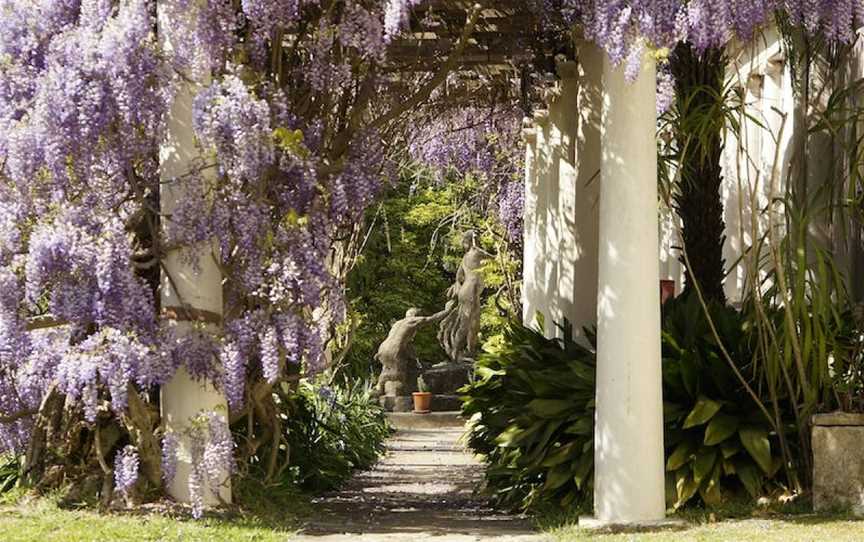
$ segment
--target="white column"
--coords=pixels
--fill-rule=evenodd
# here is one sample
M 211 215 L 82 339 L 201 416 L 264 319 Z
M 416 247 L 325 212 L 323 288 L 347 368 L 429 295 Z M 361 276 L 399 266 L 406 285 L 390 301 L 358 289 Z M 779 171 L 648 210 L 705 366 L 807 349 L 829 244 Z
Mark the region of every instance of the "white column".
M 537 313 L 542 314 L 545 325 L 543 331 L 546 336 L 552 336 L 553 324 L 550 312 L 552 306 L 551 299 L 557 292 L 557 286 L 549 282 L 555 260 L 555 251 L 557 247 L 550 246 L 550 218 L 554 218 L 550 212 L 550 191 L 553 157 L 549 143 L 550 135 L 548 111 L 536 111 L 534 117 L 536 132 L 535 174 L 537 195 L 536 202 L 536 228 L 534 270 L 536 303 L 535 309 L 526 321 L 529 327 L 533 327 Z M 554 213 L 557 215 L 557 205 Z
M 545 126 L 545 147 L 547 151 L 547 171 L 544 189 L 546 213 L 545 244 L 546 257 L 545 278 L 545 294 L 547 308 L 546 316 L 546 336 L 551 337 L 561 337 L 562 333 L 558 325 L 562 324 L 565 314 L 563 313 L 560 276 L 563 258 L 562 249 L 565 242 L 564 220 L 561 215 L 560 194 L 560 170 L 564 166 L 568 173 L 572 173 L 572 160 L 567 157 L 562 142 L 562 130 L 566 122 L 566 108 L 560 99 L 551 96 L 547 98 L 549 104 L 548 122 Z M 570 159 L 569 167 L 563 165 Z M 559 95 L 560 87 L 554 92 Z
M 583 337 L 583 327 L 595 325 L 597 316 L 598 213 L 600 158 L 600 126 L 602 71 L 602 52 L 595 45 L 584 43 L 579 46 L 579 62 L 559 62 L 560 90 L 559 98 L 550 110 L 551 121 L 557 123 L 561 136 L 561 158 L 559 166 L 558 195 L 560 230 L 558 289 L 561 313 L 573 326 L 574 338 Z
M 540 289 L 538 283 L 538 278 L 541 272 L 538 268 L 539 259 L 537 239 L 538 233 L 537 211 L 539 194 L 536 155 L 537 133 L 532 119 L 528 118 L 523 120 L 522 140 L 525 146 L 525 153 L 524 164 L 525 168 L 524 177 L 525 186 L 523 220 L 523 263 L 522 306 L 523 322 L 530 327 L 533 323 L 538 307 Z
M 222 276 L 215 260 L 218 248 L 215 243 L 209 243 L 199 249 L 200 258 L 195 266 L 180 250 L 174 250 L 165 257 L 161 289 L 161 302 L 163 309 L 171 309 L 181 317 L 181 321 L 169 321 L 179 334 L 189 331 L 193 325 L 180 309 L 191 309 L 193 314 L 213 316 L 212 320 L 218 320 L 223 313 Z M 180 446 L 176 475 L 167 488 L 170 495 L 181 502 L 191 502 L 188 484 L 191 467 L 188 439 L 184 435 L 192 420 L 203 412 L 215 411 L 227 419 L 228 411 L 226 399 L 211 383 L 193 380 L 182 367 L 170 382 L 161 388 L 161 413 L 164 427 L 180 436 Z M 192 103 L 197 90 L 208 82 L 206 78 L 195 82 L 187 75 L 188 82 L 181 85 L 174 98 L 166 125 L 165 138 L 160 147 L 161 212 L 168 217 L 185 196 L 186 188 L 178 179 L 189 172 L 201 160 L 192 128 Z M 168 52 L 172 51 L 171 34 L 176 35 L 178 25 L 188 24 L 188 18 L 173 21 L 164 9 L 158 9 L 158 24 L 160 29 L 171 28 L 170 32 L 159 32 L 162 47 Z M 205 487 L 204 501 L 207 506 L 231 501 L 230 480 L 225 472 L 225 482 L 214 492 Z M 209 331 L 218 332 L 219 325 L 214 321 L 204 325 Z
M 603 76 L 602 143 L 602 179 L 600 187 L 600 209 L 598 311 L 597 394 L 595 439 L 595 512 L 597 521 L 609 524 L 648 524 L 662 520 L 665 513 L 659 286 L 656 127 L 656 78 L 654 61 L 647 58 L 637 81 L 626 82 L 623 67 L 615 67 L 604 58 Z

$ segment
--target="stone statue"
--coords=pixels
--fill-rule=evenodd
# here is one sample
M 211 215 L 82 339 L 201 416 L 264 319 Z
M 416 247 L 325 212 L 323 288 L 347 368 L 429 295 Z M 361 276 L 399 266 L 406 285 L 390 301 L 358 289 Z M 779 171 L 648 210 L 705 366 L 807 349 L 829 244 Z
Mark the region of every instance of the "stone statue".
M 438 335 L 440 343 L 450 359 L 457 362 L 472 358 L 477 351 L 481 308 L 481 296 L 485 286 L 479 270 L 488 255 L 476 245 L 476 232 L 470 231 L 463 236 L 463 247 L 466 252 L 457 271 L 456 282 L 448 291 L 449 300 L 447 306 L 453 309 L 441 323 Z
M 418 359 L 412 343 L 418 330 L 422 325 L 439 322 L 449 314 L 449 308 L 431 316 L 420 316 L 420 309 L 412 308 L 406 312 L 405 318 L 396 322 L 392 327 L 386 339 L 380 344 L 375 359 L 384 365 L 375 390 L 379 396 L 402 396 L 409 395 L 415 390 L 418 373 Z

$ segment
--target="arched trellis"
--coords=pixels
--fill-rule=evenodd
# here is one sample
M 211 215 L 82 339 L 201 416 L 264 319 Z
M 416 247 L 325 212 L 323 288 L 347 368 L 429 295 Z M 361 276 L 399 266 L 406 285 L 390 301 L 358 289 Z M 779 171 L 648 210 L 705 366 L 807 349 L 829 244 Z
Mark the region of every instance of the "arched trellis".
M 651 405 L 638 405 L 640 423 L 632 424 L 633 404 L 646 393 L 653 404 L 654 350 L 656 303 L 651 302 L 653 287 L 639 288 L 657 280 L 651 263 L 644 277 L 632 270 L 643 253 L 656 246 L 651 219 L 657 212 L 642 204 L 657 204 L 650 191 L 656 188 L 656 164 L 651 163 L 653 129 L 650 62 L 632 85 L 624 85 L 622 72 L 604 59 L 589 61 L 584 47 L 578 58 L 587 75 L 573 77 L 573 70 L 562 63 L 560 95 L 551 98 L 548 113 L 535 115 L 542 127 L 537 136 L 535 164 L 555 183 L 544 187 L 544 205 L 570 216 L 580 198 L 581 183 L 573 184 L 573 179 L 599 169 L 600 210 L 598 239 L 599 249 L 596 280 L 579 281 L 575 270 L 568 267 L 579 254 L 569 249 L 566 229 L 558 229 L 545 241 L 549 250 L 562 252 L 548 278 L 568 277 L 574 295 L 566 297 L 570 306 L 576 306 L 575 290 L 580 282 L 600 285 L 598 297 L 601 329 L 599 394 L 614 391 L 622 378 L 632 380 L 632 366 L 647 367 L 646 384 L 627 387 L 614 399 L 628 406 L 629 411 L 598 405 L 598 514 L 602 521 L 651 521 L 656 515 L 655 470 L 653 466 L 657 441 L 654 422 L 658 410 Z M 396 58 L 403 57 L 391 70 L 433 74 L 416 94 L 375 122 L 375 126 L 392 121 L 423 100 L 455 67 L 471 82 L 470 74 L 479 73 L 504 85 L 518 75 L 509 61 L 526 52 L 507 40 L 530 26 L 516 26 L 520 7 L 495 3 L 495 8 L 439 1 L 438 9 L 453 16 L 424 29 L 425 19 L 419 22 L 420 33 L 410 33 L 391 44 Z M 221 321 L 220 276 L 218 268 L 190 269 L 166 256 L 164 316 L 182 326 L 195 319 L 207 325 Z M 175 97 L 174 125 L 162 150 L 162 178 L 179 175 L 172 168 L 172 153 L 178 165 L 195 154 L 189 133 L 189 98 L 182 92 Z M 164 387 L 163 418 L 184 417 L 181 400 L 191 399 L 195 409 L 217 407 L 223 401 L 214 393 L 209 405 L 206 389 L 187 394 L 188 386 Z M 643 485 L 650 494 L 634 504 L 639 497 L 632 487 L 639 485 L 622 458 L 627 444 L 633 443 L 650 458 L 649 481 Z M 592 78 L 600 83 L 576 88 L 598 87 L 600 99 L 586 108 L 566 80 L 588 81 Z M 171 296 L 187 286 L 182 282 L 189 276 L 184 306 L 174 306 Z M 595 142 L 593 151 L 572 151 L 580 137 Z M 571 123 L 577 112 L 594 111 L 596 118 L 580 123 Z M 167 191 L 161 203 L 169 209 L 176 196 Z M 624 362 L 625 370 L 603 371 L 607 367 Z M 583 160 L 593 156 L 599 160 L 599 166 L 592 166 Z M 629 340 L 635 325 L 640 337 Z M 429 5 L 420 4 L 414 12 L 418 14 Z M 637 323 L 624 326 L 630 316 Z M 553 308 L 564 311 L 566 303 Z M 467 20 L 460 29 L 459 18 Z

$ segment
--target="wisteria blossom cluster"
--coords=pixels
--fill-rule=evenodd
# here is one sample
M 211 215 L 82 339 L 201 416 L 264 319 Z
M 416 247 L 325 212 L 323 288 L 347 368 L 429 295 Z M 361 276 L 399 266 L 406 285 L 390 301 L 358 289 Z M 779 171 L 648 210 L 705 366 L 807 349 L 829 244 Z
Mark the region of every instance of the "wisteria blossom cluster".
M 636 77 L 647 47 L 656 49 L 673 48 L 677 43 L 686 41 L 699 50 L 722 47 L 734 37 L 746 42 L 754 38 L 756 32 L 770 22 L 775 12 L 786 13 L 793 24 L 801 27 L 812 35 L 818 35 L 829 41 L 848 43 L 854 39 L 855 30 L 864 24 L 864 4 L 859 0 L 630 0 L 531 0 L 528 4 L 548 29 L 568 29 L 576 25 L 583 30 L 585 37 L 603 48 L 615 64 L 624 64 L 629 78 Z
M 226 483 L 234 469 L 234 441 L 224 415 L 210 410 L 198 416 L 186 430 L 190 460 L 189 488 L 191 497 L 192 513 L 195 518 L 201 518 L 204 510 L 204 497 L 206 489 L 215 494 L 220 486 Z M 168 484 L 174 479 L 180 452 L 180 438 L 175 432 L 167 432 L 163 438 L 162 457 L 162 466 L 163 478 Z M 122 453 L 117 459 L 121 462 Z
M 0 451 L 26 452 L 37 409 L 56 404 L 87 423 L 129 424 L 130 397 L 145 401 L 183 365 L 193 377 L 209 379 L 225 392 L 233 412 L 240 412 L 257 384 L 274 385 L 289 372 L 322 370 L 327 333 L 344 315 L 340 284 L 327 265 L 334 244 L 360 221 L 390 173 L 385 146 L 372 110 L 387 103 L 386 82 L 375 68 L 385 59 L 387 45 L 410 23 L 405 10 L 415 2 L 340 0 L 335 10 L 316 0 L 245 0 L 235 3 L 212 0 L 5 0 L 0 5 L 0 413 L 10 419 L 0 425 Z M 218 248 L 219 265 L 225 275 L 225 321 L 219 336 L 204 329 L 182 332 L 158 313 L 161 263 L 168 247 L 189 247 L 183 254 L 194 263 L 213 240 Z M 169 105 L 179 86 L 188 80 L 209 81 L 194 98 L 193 125 L 203 159 L 183 179 L 184 198 L 165 215 L 160 210 L 160 185 L 159 148 Z M 199 472 L 189 482 L 202 488 L 235 451 L 229 430 L 210 421 Z M 153 460 L 142 449 L 116 452 L 116 486 L 123 493 L 134 483 L 133 471 Z M 173 477 L 178 439 L 164 434 L 161 466 L 165 480 Z M 283 38 L 291 32 L 296 37 L 290 49 Z
M 412 159 L 432 167 L 442 179 L 450 170 L 460 174 L 473 173 L 500 180 L 508 179 L 516 174 L 520 167 L 518 138 L 522 115 L 516 108 L 494 106 L 490 108 L 466 107 L 435 114 L 422 123 L 422 128 L 410 133 L 409 152 Z
M 116 455 L 114 467 L 115 490 L 125 497 L 129 496 L 134 486 L 138 479 L 139 457 L 135 448 L 131 445 L 127 445 Z
M 518 140 L 521 128 L 522 114 L 520 110 L 507 106 L 494 106 L 490 108 L 465 107 L 432 114 L 430 119 L 417 124 L 423 128 L 409 134 L 409 154 L 412 159 L 431 168 L 440 179 L 450 176 L 462 177 L 469 174 L 481 180 L 488 194 L 494 201 L 490 210 L 495 212 L 509 239 L 517 245 L 521 242 L 522 218 L 524 191 L 521 181 L 521 146 Z
M 0 7 L 0 203 L 5 217 L 0 222 L 0 276 L 3 282 L 0 319 L 0 412 L 14 413 L 37 408 L 48 390 L 54 390 L 83 405 L 86 419 L 94 420 L 103 386 L 115 412 L 124 410 L 128 384 L 151 385 L 170 372 L 157 369 L 163 358 L 156 353 L 157 329 L 152 291 L 133 267 L 134 252 L 139 248 L 131 231 L 141 224 L 141 205 L 136 196 L 152 192 L 157 182 L 157 139 L 164 110 L 163 86 L 158 70 L 160 61 L 152 29 L 151 5 L 143 0 L 128 0 L 119 5 L 97 0 L 57 1 L 6 1 Z M 32 415 L 0 426 L 0 448 L 22 452 Z M 28 332 L 27 318 L 45 313 L 66 326 L 62 332 Z

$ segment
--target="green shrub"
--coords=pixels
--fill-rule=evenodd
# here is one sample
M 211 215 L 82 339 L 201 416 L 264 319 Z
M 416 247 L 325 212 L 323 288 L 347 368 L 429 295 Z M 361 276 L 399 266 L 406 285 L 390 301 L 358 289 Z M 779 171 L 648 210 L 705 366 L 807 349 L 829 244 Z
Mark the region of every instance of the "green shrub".
M 566 508 L 590 503 L 592 495 L 595 370 L 595 350 L 574 343 L 567 332 L 564 339 L 551 339 L 514 322 L 497 345 L 478 358 L 477 381 L 464 389 L 463 413 L 471 419 L 469 446 L 486 457 L 488 487 L 502 504 L 523 508 L 550 503 Z M 698 495 L 708 505 L 718 504 L 725 494 L 745 490 L 755 497 L 781 468 L 776 435 L 721 352 L 696 297 L 690 296 L 668 303 L 664 310 L 663 349 L 664 413 L 668 501 L 671 506 L 680 507 Z M 735 310 L 717 305 L 709 308 L 720 337 L 745 382 L 753 382 L 751 337 L 744 320 Z M 591 346 L 595 345 L 593 333 L 587 334 Z
M 496 349 L 483 353 L 477 361 L 475 382 L 464 388 L 463 414 L 470 419 L 469 446 L 486 456 L 488 464 L 487 477 L 489 488 L 502 504 L 523 508 L 545 501 L 556 502 L 567 507 L 580 504 L 589 492 L 593 468 L 593 437 L 595 362 L 594 352 L 568 339 L 547 339 L 542 334 L 513 322 L 506 330 Z
M 291 467 L 287 473 L 291 480 L 305 490 L 316 492 L 333 489 L 350 477 L 355 470 L 371 467 L 384 451 L 384 442 L 391 432 L 383 410 L 371 394 L 371 387 L 364 382 L 344 387 L 331 387 L 321 384 L 303 381 L 295 392 L 283 404 L 287 441 L 291 451 Z
M 676 507 L 683 505 L 698 493 L 704 502 L 711 505 L 720 504 L 723 494 L 743 487 L 753 498 L 761 494 L 766 482 L 775 476 L 783 464 L 776 436 L 768 419 L 759 408 L 723 354 L 696 295 L 678 297 L 664 306 L 663 331 L 663 369 L 664 415 L 668 501 Z M 718 335 L 742 378 L 751 385 L 754 381 L 752 335 L 747 327 L 747 320 L 733 308 L 711 303 L 708 308 Z

